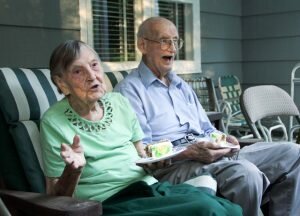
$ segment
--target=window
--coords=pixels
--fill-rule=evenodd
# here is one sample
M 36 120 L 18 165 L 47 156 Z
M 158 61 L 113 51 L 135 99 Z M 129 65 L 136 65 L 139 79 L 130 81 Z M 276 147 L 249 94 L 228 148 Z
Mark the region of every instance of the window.
M 135 48 L 135 42 L 134 19 L 134 0 L 125 0 L 127 1 L 119 0 L 92 0 L 93 30 L 93 36 L 94 40 L 93 42 L 96 52 L 100 54 L 102 61 L 114 62 L 131 61 L 136 61 Z
M 179 72 L 200 72 L 200 15 L 199 2 L 191 0 L 80 0 L 81 34 L 82 40 L 93 46 L 104 63 L 105 70 L 120 70 L 129 69 L 137 66 L 141 56 L 136 46 L 136 34 L 138 26 L 142 21 L 151 16 L 162 16 L 167 18 L 174 22 L 178 29 L 179 36 L 184 40 L 184 47 L 179 51 L 175 65 L 175 71 L 177 67 Z M 185 71 L 181 70 L 183 65 Z M 178 65 L 182 66 L 179 69 Z

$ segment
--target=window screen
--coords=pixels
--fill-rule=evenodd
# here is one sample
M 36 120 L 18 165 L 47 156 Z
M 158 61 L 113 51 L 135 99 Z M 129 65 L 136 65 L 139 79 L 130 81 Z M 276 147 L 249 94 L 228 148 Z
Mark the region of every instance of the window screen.
M 131 61 L 136 61 L 135 48 L 134 13 L 134 0 L 92 0 L 93 22 L 94 48 L 99 55 L 102 61 L 114 62 Z
M 136 19 L 134 10 L 136 2 L 142 0 L 92 0 L 93 35 L 94 45 L 96 51 L 104 62 L 117 62 L 136 61 L 135 36 L 135 19 Z M 193 41 L 192 37 L 193 33 L 192 24 L 193 26 L 192 9 L 192 4 L 173 1 L 161 0 L 155 0 L 155 10 L 157 15 L 170 19 L 178 28 L 179 35 L 184 41 L 183 47 L 179 52 L 176 59 L 183 60 L 193 60 Z

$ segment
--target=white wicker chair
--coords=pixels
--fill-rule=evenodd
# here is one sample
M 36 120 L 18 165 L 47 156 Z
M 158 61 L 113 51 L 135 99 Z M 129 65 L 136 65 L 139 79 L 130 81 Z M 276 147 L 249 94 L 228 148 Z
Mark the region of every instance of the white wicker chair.
M 276 86 L 272 85 L 262 85 L 248 88 L 242 93 L 240 101 L 242 110 L 245 117 L 254 134 L 258 138 L 262 138 L 267 141 L 272 141 L 272 131 L 279 128 L 283 131 L 287 140 L 291 141 L 294 133 L 296 129 L 300 128 L 300 114 L 298 109 L 294 102 L 288 93 L 282 89 Z M 280 116 L 295 117 L 298 123 L 299 124 L 295 125 L 287 130 L 285 125 L 282 121 Z M 269 117 L 277 117 L 276 125 L 268 127 L 262 124 L 262 120 Z

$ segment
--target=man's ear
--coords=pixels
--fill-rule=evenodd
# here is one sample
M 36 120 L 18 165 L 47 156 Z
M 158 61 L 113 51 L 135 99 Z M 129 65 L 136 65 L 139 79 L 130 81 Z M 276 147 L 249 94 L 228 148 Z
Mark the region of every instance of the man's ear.
M 57 76 L 54 76 L 53 79 L 55 83 L 63 94 L 66 96 L 70 94 L 70 92 L 68 86 L 61 77 Z
M 146 48 L 147 44 L 146 44 L 144 39 L 140 37 L 139 37 L 137 42 L 137 46 L 139 50 L 142 54 L 145 54 L 146 52 Z

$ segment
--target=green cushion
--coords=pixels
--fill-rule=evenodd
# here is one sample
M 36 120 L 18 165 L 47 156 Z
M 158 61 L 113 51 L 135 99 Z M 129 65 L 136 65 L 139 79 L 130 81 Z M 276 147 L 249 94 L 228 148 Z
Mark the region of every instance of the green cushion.
M 42 70 L 34 69 L 35 70 L 17 68 L 13 69 L 9 68 L 1 68 L 0 75 L 0 87 L 1 85 L 0 97 L 1 101 L 0 106 L 5 118 L 8 123 L 25 120 L 36 120 L 40 119 L 45 110 L 51 105 L 55 102 L 62 97 L 57 91 L 55 86 L 52 83 L 50 79 L 50 73 L 48 69 L 40 69 Z
M 38 121 L 21 121 L 23 122 L 18 122 L 12 127 L 10 127 L 10 133 L 12 134 L 17 150 L 19 158 L 21 161 L 22 166 L 29 183 L 30 187 L 30 191 L 35 192 L 45 192 L 45 180 L 44 175 L 42 170 L 42 166 L 41 149 L 39 141 L 39 128 Z
M 107 87 L 107 91 L 112 91 L 116 84 L 118 83 L 126 77 L 130 72 L 130 70 L 128 71 L 123 71 L 109 72 L 105 72 L 105 82 Z
M 0 172 L 1 178 L 4 182 L 5 186 L 5 188 L 13 190 L 28 191 L 29 191 L 29 185 L 24 172 L 21 165 L 21 162 L 17 154 L 17 151 L 12 139 L 11 134 L 10 134 L 7 126 L 6 126 L 4 118 L 2 113 L 0 111 Z

